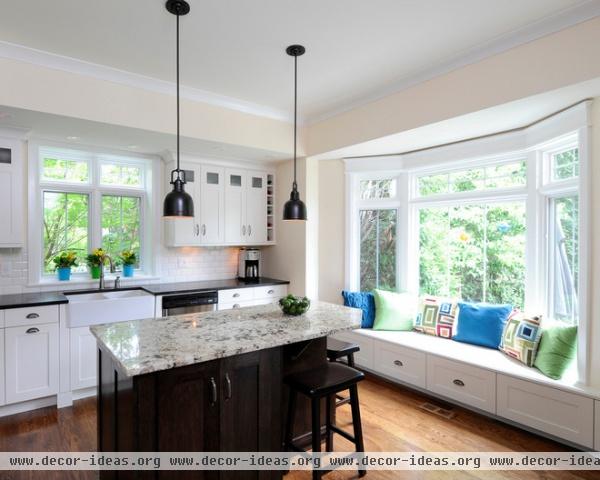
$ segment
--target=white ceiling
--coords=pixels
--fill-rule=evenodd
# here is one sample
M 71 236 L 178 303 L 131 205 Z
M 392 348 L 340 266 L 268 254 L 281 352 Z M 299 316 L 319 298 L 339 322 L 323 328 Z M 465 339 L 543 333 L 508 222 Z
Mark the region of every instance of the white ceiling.
M 192 12 L 182 19 L 182 83 L 188 87 L 246 102 L 289 115 L 292 109 L 293 61 L 283 51 L 288 44 L 303 43 L 308 53 L 299 60 L 300 115 L 311 122 L 399 89 L 407 85 L 525 41 L 585 19 L 599 4 L 598 0 L 309 0 L 190 0 Z M 26 1 L 0 0 L 0 40 L 170 82 L 174 79 L 174 18 L 165 11 L 163 0 L 30 0 Z

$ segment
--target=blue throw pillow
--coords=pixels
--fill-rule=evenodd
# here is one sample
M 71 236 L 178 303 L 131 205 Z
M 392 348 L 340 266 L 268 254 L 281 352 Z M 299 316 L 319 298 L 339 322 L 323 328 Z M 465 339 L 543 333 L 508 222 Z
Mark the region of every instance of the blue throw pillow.
M 375 320 L 375 302 L 373 293 L 369 292 L 350 292 L 345 290 L 341 292 L 344 299 L 344 305 L 347 306 L 362 309 L 363 312 L 361 328 L 372 328 Z
M 505 324 L 512 310 L 512 305 L 507 304 L 501 305 L 482 303 L 476 303 L 458 302 L 459 311 L 456 334 L 452 338 L 457 341 L 461 342 L 474 344 L 496 349 L 500 345 Z

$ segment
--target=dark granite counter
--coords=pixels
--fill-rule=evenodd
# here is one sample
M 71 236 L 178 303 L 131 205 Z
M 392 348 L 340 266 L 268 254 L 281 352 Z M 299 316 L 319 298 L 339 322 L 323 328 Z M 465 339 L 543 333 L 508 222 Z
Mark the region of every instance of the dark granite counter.
M 28 307 L 35 306 L 52 305 L 68 303 L 68 299 L 60 292 L 42 292 L 38 293 L 30 293 L 16 294 L 0 295 L 0 309 L 7 309 Z
M 150 293 L 156 295 L 160 295 L 204 291 L 249 288 L 264 286 L 289 284 L 289 281 L 275 279 L 264 277 L 260 277 L 258 281 L 250 282 L 245 282 L 236 278 L 232 279 L 174 283 L 145 285 L 140 288 Z

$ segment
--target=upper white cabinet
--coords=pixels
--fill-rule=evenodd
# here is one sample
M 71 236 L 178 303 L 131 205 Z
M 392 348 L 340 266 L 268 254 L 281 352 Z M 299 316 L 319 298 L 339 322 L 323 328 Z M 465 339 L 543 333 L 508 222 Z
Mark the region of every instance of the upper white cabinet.
M 2 229 L 0 229 L 0 248 L 19 247 L 23 245 L 23 202 L 24 189 L 22 173 L 21 140 L 0 137 L 0 204 L 2 207 L 0 210 L 0 225 L 2 225 Z
M 272 215 L 273 201 L 273 185 L 274 175 L 266 172 L 247 169 L 206 164 L 195 164 L 189 163 L 181 166 L 186 173 L 186 191 L 194 198 L 195 219 L 165 219 L 165 244 L 172 247 L 214 245 L 259 245 L 273 242 L 274 238 Z

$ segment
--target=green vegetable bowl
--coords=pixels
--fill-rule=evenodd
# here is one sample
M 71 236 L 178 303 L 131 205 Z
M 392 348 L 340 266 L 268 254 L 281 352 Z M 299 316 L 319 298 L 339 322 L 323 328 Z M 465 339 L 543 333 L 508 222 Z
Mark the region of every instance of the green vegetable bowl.
M 305 313 L 309 310 L 310 306 L 310 300 L 306 297 L 297 297 L 293 295 L 289 294 L 279 300 L 279 304 L 284 314 L 297 316 Z

